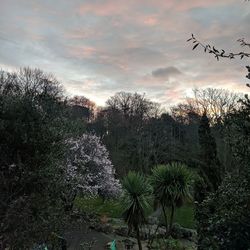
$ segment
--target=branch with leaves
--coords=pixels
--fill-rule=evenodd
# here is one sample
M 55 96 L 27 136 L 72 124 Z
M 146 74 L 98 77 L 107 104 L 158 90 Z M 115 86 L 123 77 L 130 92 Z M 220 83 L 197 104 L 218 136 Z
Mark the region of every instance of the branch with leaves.
M 249 58 L 250 56 L 250 52 L 246 52 L 244 51 L 233 53 L 235 52 L 227 52 L 223 49 L 218 49 L 213 46 L 209 45 L 210 44 L 205 44 L 201 42 L 192 34 L 191 38 L 188 39 L 187 42 L 191 42 L 194 44 L 193 49 L 194 50 L 199 46 L 203 48 L 205 53 L 209 53 L 214 55 L 217 60 L 218 60 L 221 58 L 225 58 L 234 59 L 240 57 L 238 58 L 242 59 L 246 57 Z M 244 47 L 248 47 L 250 50 L 250 43 L 245 41 L 245 39 L 243 38 L 237 40 L 243 48 Z

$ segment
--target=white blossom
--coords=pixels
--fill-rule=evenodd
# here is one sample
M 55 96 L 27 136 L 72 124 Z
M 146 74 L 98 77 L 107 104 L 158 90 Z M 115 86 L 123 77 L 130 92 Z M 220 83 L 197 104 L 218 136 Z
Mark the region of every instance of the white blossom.
M 76 139 L 74 137 L 66 141 L 69 146 L 69 151 L 67 156 L 66 169 L 66 179 L 68 183 L 69 183 L 82 192 L 87 195 L 100 195 L 105 198 L 111 197 L 115 197 L 119 194 L 121 190 L 121 186 L 119 180 L 115 178 L 115 171 L 113 166 L 109 158 L 108 152 L 105 146 L 101 142 L 100 138 L 95 135 L 89 134 L 83 134 L 82 136 Z

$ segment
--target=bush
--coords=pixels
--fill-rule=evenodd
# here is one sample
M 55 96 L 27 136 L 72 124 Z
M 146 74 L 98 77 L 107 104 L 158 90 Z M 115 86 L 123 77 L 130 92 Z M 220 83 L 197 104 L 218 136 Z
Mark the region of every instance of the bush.
M 67 107 L 66 107 L 61 86 L 53 76 L 46 74 L 39 70 L 21 69 L 20 71 L 11 73 L 0 72 L 0 150 L 1 154 L 0 161 L 0 215 L 1 221 L 0 225 L 1 239 L 6 247 L 8 246 L 14 249 L 28 249 L 36 243 L 44 242 L 48 239 L 52 232 L 58 231 L 61 227 L 66 216 L 64 216 L 64 205 L 61 199 L 61 194 L 65 187 L 61 181 L 64 177 L 61 166 L 63 165 L 65 148 L 64 142 L 67 137 L 70 130 Z
M 244 176 L 227 176 L 220 187 L 215 193 L 208 196 L 201 204 L 197 205 L 196 216 L 198 224 L 198 233 L 199 237 L 198 242 L 198 249 L 210 249 L 231 250 L 235 249 L 242 250 L 248 249 L 250 245 L 250 181 L 249 174 L 245 174 Z

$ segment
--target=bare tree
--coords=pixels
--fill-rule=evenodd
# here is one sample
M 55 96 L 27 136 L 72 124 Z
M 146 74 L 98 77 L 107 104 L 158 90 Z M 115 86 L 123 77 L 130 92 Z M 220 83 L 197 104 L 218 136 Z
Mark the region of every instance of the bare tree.
M 63 89 L 61 85 L 53 75 L 44 72 L 39 69 L 21 68 L 19 71 L 10 73 L 4 71 L 0 71 L 0 92 L 7 95 L 9 94 L 20 95 L 24 95 L 35 96 L 39 95 L 40 97 L 44 96 L 49 95 L 54 98 L 58 99 L 62 99 L 63 95 Z
M 231 92 L 227 90 L 223 89 L 208 88 L 204 89 L 195 88 L 193 91 L 193 98 L 186 98 L 185 103 L 181 103 L 171 108 L 172 113 L 175 118 L 182 118 L 187 121 L 193 117 L 189 117 L 195 114 L 201 117 L 204 112 L 208 115 L 211 122 L 214 123 L 218 122 L 224 119 L 227 114 L 239 108 L 239 101 L 243 96 L 242 94 L 238 93 Z
M 143 119 L 145 119 L 159 116 L 160 112 L 161 112 L 159 104 L 151 101 L 146 98 L 145 95 L 141 95 L 137 93 L 119 92 L 113 96 L 108 99 L 106 103 L 109 109 L 119 111 L 126 117 L 137 117 Z

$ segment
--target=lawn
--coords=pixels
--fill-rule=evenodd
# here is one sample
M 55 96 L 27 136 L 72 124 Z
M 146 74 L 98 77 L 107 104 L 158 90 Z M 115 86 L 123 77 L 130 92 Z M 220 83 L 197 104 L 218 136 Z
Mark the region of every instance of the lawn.
M 87 198 L 77 197 L 75 201 L 75 207 L 82 211 L 91 213 L 95 213 L 99 215 L 107 215 L 108 217 L 115 218 L 121 218 L 124 207 L 122 200 L 108 200 L 104 201 L 100 198 L 99 197 L 95 198 Z M 194 216 L 194 212 L 193 205 L 191 204 L 187 204 L 180 208 L 177 208 L 175 213 L 174 220 L 177 223 L 184 227 L 191 228 L 195 228 Z M 149 215 L 153 212 L 153 209 L 149 209 L 147 212 L 148 216 Z
M 123 208 L 122 203 L 118 200 L 110 200 L 102 201 L 104 200 L 98 197 L 94 198 L 87 198 L 77 197 L 74 206 L 82 211 L 90 213 L 95 213 L 99 215 L 103 215 L 105 214 L 109 217 L 116 218 L 120 218 L 122 214 Z
M 179 224 L 184 227 L 189 228 L 195 229 L 194 213 L 194 209 L 193 204 L 187 204 L 180 208 L 177 208 L 176 213 L 175 211 L 174 222 L 175 222 Z

